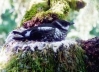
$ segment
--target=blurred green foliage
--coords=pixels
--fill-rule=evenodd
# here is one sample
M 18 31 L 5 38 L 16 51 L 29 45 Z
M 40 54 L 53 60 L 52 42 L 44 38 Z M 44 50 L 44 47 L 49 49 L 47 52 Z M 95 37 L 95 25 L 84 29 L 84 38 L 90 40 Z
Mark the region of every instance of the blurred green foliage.
M 10 5 L 9 3 L 9 5 L 11 6 L 5 9 L 4 8 L 4 12 L 2 11 L 1 11 L 0 24 L 0 37 L 1 35 L 0 40 L 0 46 L 2 46 L 5 40 L 5 39 L 11 30 L 13 30 L 16 26 L 16 21 L 15 21 L 17 17 L 17 14 L 14 9 L 15 9 L 15 5 L 14 7 L 12 0 L 9 0 Z M 2 9 L 3 9 L 3 8 L 2 7 Z
M 33 15 L 34 17 L 36 13 L 48 10 L 48 5 L 44 2 L 37 4 L 33 4 L 33 5 L 29 11 L 27 11 L 23 19 L 23 22 L 28 20 L 32 19 Z
M 17 14 L 13 14 L 13 11 L 12 13 L 10 9 L 6 9 L 5 14 L 4 12 L 1 16 L 2 21 L 0 25 L 0 33 L 4 32 L 5 33 L 7 34 L 16 27 L 16 24 L 15 19 L 17 18 Z
M 99 36 L 99 25 L 98 23 L 95 27 L 94 26 L 90 32 L 91 35 Z

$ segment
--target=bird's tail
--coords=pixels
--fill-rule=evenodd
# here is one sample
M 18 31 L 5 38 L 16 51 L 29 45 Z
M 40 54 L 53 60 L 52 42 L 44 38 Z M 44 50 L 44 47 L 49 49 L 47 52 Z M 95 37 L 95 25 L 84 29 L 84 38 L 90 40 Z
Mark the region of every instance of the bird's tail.
M 16 31 L 13 31 L 14 34 L 18 34 L 21 35 L 21 33 Z
M 20 41 L 25 41 L 25 38 L 21 37 L 15 37 L 12 39 Z

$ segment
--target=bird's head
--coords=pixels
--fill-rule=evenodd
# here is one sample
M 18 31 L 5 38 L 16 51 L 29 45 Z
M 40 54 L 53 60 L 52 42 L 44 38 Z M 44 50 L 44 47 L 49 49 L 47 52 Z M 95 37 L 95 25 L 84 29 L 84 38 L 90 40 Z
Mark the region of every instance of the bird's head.
M 71 23 L 67 21 L 58 19 L 59 20 L 56 20 L 52 23 L 59 28 L 66 30 L 68 30 L 70 25 L 74 24 L 75 23 Z

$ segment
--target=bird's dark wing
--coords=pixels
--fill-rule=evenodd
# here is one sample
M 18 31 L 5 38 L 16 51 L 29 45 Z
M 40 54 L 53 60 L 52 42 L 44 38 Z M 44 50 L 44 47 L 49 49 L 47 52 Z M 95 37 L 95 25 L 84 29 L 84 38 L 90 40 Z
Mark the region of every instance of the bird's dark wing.
M 13 31 L 14 34 L 18 34 L 21 35 L 21 33 L 17 31 Z
M 38 27 L 33 29 L 32 28 L 31 34 L 29 38 L 30 41 L 30 39 L 34 40 L 38 40 L 42 39 L 48 35 L 54 33 L 54 28 L 50 27 Z
M 28 38 L 22 37 L 13 37 L 13 39 L 21 41 L 24 41 Z
M 35 35 L 41 35 L 50 33 L 50 32 L 54 31 L 54 28 L 50 27 L 39 27 L 34 29 L 33 29 L 31 33 L 33 35 L 37 34 Z

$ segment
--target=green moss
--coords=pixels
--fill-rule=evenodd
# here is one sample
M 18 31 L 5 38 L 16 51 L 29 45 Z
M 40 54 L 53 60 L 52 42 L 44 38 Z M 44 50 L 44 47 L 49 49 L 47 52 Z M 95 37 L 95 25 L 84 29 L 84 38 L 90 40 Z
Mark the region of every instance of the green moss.
M 49 6 L 48 8 L 47 2 L 44 2 L 32 5 L 32 8 L 31 6 L 30 10 L 27 11 L 23 18 L 22 23 L 26 21 L 31 20 L 33 16 L 34 17 L 37 13 L 41 13 L 42 15 L 42 11 L 45 12 L 45 14 L 49 12 L 49 11 L 52 12 L 56 12 L 61 15 L 58 16 L 62 18 L 62 17 L 66 16 L 63 14 L 67 14 L 69 11 L 69 6 L 66 1 L 64 3 L 63 1 L 64 6 L 63 4 L 62 8 L 59 8 L 58 7 L 54 7 L 55 5 L 52 5 L 51 8 L 49 10 Z M 54 10 L 58 8 L 58 10 L 61 12 L 54 11 Z M 62 2 L 60 6 L 61 7 L 62 4 Z M 51 9 L 52 8 L 54 8 L 53 7 L 55 8 L 54 9 Z M 56 3 L 52 3 L 54 4 Z M 59 6 L 59 5 L 58 4 L 58 6 Z M 46 12 L 46 11 L 47 11 L 48 12 Z M 65 16 L 63 16 L 63 15 L 64 15 Z
M 52 15 L 56 15 L 58 19 L 65 19 L 65 15 L 60 13 L 48 11 L 44 12 L 37 13 L 35 17 L 41 19 L 43 19 L 48 17 L 52 17 Z
M 64 0 L 63 2 L 64 4 L 63 10 L 63 14 L 67 14 L 70 10 L 70 7 L 67 1 Z
M 56 72 L 54 71 L 59 72 L 57 71 L 62 72 L 86 72 L 86 70 L 84 60 L 84 51 L 78 46 L 77 45 L 73 46 L 71 44 L 70 48 L 71 48 L 70 50 L 66 52 L 63 47 L 63 50 L 60 50 L 56 53 L 55 54 L 51 48 L 45 49 L 41 51 L 38 50 L 34 52 L 30 52 L 30 51 L 26 53 L 21 52 L 17 54 L 12 56 L 11 60 L 6 64 L 8 65 L 6 65 L 4 70 L 7 72 Z
M 46 2 L 41 2 L 43 3 L 33 4 L 30 10 L 26 12 L 26 13 L 23 19 L 23 22 L 28 20 L 32 19 L 33 15 L 34 17 L 36 13 L 48 10 L 48 6 L 47 6 Z
M 58 14 L 59 19 L 66 19 L 67 16 L 70 10 L 77 10 L 85 6 L 84 2 L 75 0 L 66 0 L 68 1 L 64 0 L 57 0 L 55 1 L 51 0 L 51 4 L 50 7 L 48 6 L 47 1 L 40 3 L 37 4 L 33 4 L 31 8 L 29 8 L 31 9 L 27 11 L 22 20 L 20 26 L 25 22 L 34 18 L 35 18 L 35 17 L 38 13 L 42 16 L 44 16 L 44 13 L 46 16 L 48 12 L 52 13 L 50 12 L 54 13 L 53 12 L 57 14 Z M 82 4 L 81 6 L 79 5 Z M 40 17 L 43 18 L 45 17 Z M 38 17 L 39 19 L 39 16 Z
M 76 62 L 77 64 L 76 63 L 77 72 L 88 72 L 86 70 L 86 66 L 84 61 L 85 57 L 84 59 L 85 55 L 85 51 L 79 46 L 77 44 L 75 48 L 76 48 L 75 54 L 76 56 L 75 60 L 76 58 Z
M 66 0 L 59 0 L 57 1 L 52 3 L 52 5 L 50 9 L 52 12 L 62 13 L 63 14 L 67 14 L 68 13 L 70 9 L 69 5 Z
M 44 12 L 44 11 L 41 12 L 36 14 L 32 19 L 31 21 L 30 19 L 31 24 L 35 24 L 39 23 L 41 24 L 43 23 L 50 22 L 48 23 L 52 22 L 57 19 L 65 19 L 67 17 L 63 14 L 55 12 L 47 11 Z M 24 27 L 27 26 L 26 24 L 28 23 L 22 23 L 23 28 Z M 29 26 L 29 23 L 28 25 Z M 38 24 L 38 25 L 39 25 L 40 24 Z M 26 28 L 27 28 L 28 27 L 26 27 Z
M 31 54 L 30 52 L 26 53 L 20 53 L 16 55 L 12 56 L 11 60 L 10 60 L 6 66 L 6 68 L 4 70 L 7 72 L 54 72 L 55 63 L 56 63 L 54 58 L 54 54 L 52 53 L 55 53 L 51 50 L 49 50 L 49 52 L 45 54 L 42 54 L 42 52 L 36 51 L 35 52 Z

